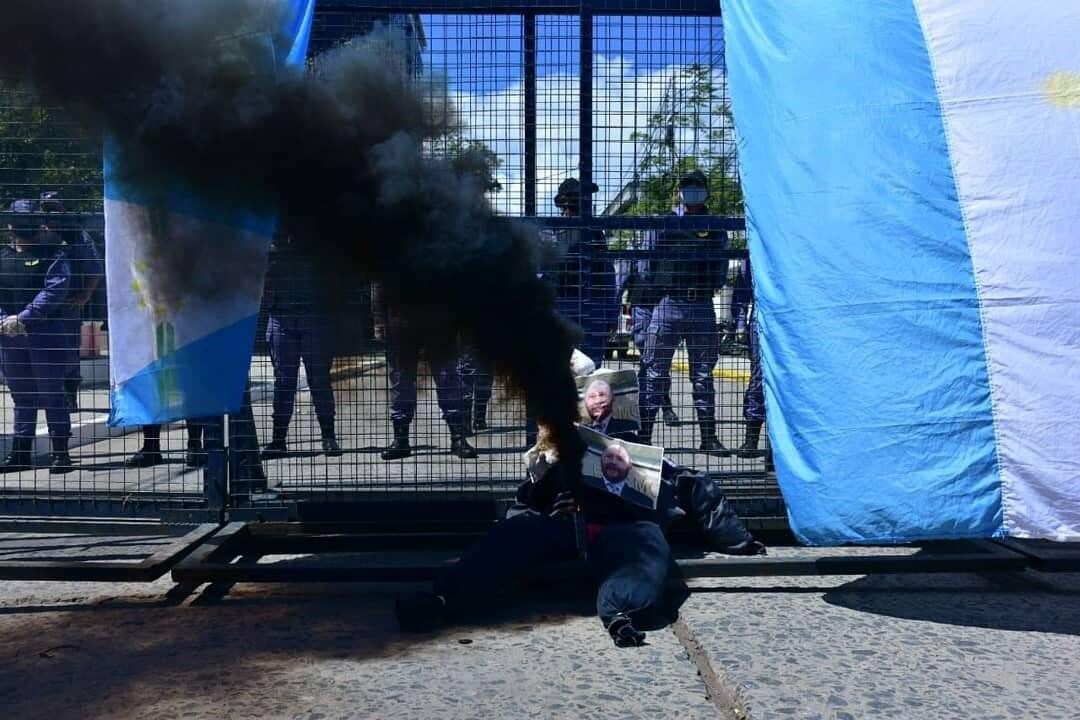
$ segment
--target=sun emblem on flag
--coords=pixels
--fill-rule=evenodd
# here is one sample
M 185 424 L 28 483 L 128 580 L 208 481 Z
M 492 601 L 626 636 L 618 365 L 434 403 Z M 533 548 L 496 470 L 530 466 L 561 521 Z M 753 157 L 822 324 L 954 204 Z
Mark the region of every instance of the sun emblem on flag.
M 1080 107 L 1080 72 L 1070 72 L 1063 71 L 1054 73 L 1046 78 L 1043 83 L 1043 90 L 1047 98 L 1051 103 L 1060 107 Z

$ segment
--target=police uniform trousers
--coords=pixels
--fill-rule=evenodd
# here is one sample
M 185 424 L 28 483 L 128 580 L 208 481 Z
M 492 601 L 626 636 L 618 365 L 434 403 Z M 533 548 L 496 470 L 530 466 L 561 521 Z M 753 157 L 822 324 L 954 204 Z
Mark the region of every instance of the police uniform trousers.
M 475 356 L 469 352 L 465 352 L 459 357 L 457 365 L 457 372 L 461 381 L 464 407 L 485 406 L 489 404 L 493 394 L 494 377 L 489 369 L 481 365 Z
M 303 362 L 313 405 L 323 434 L 330 435 L 334 434 L 335 402 L 331 382 L 332 350 L 333 335 L 331 323 L 324 316 L 312 314 L 282 315 L 271 314 L 268 322 L 267 338 L 274 370 L 273 423 L 275 439 L 285 439 L 294 410 L 300 363 Z
M 417 400 L 417 377 L 420 349 L 415 340 L 407 337 L 410 333 L 395 332 L 391 327 L 388 332 L 387 353 L 390 387 L 391 420 L 395 423 L 411 423 L 415 415 Z M 455 361 L 432 363 L 438 401 L 445 421 L 450 425 L 461 425 L 464 421 L 462 385 Z
M 512 517 L 500 523 L 480 541 L 464 554 L 457 564 L 436 581 L 434 591 L 446 598 L 448 611 L 454 616 L 463 617 L 496 609 L 513 584 L 543 566 L 577 558 L 573 520 L 564 516 L 553 517 L 531 512 Z M 588 545 L 588 567 L 599 584 L 596 601 L 598 615 L 606 627 L 617 614 L 629 615 L 635 622 L 647 624 L 662 609 L 667 581 L 672 564 L 670 548 L 659 525 L 646 521 L 603 526 Z
M 0 336 L 0 364 L 14 404 L 14 422 L 13 433 L 15 437 L 31 438 L 36 435 L 38 411 L 45 410 L 50 437 L 67 439 L 71 434 L 71 421 L 64 388 L 64 377 L 68 367 L 69 352 L 60 333 L 44 333 L 35 331 L 28 335 L 12 337 Z
M 694 405 L 700 422 L 711 421 L 715 419 L 715 394 L 713 371 L 719 357 L 719 340 L 716 328 L 716 317 L 711 294 L 703 291 L 694 300 L 664 296 L 653 310 L 646 335 L 642 364 L 645 380 L 641 403 L 642 422 L 651 425 L 665 397 L 670 394 L 672 361 L 675 350 L 681 340 L 686 340 Z
M 82 382 L 80 361 L 82 322 L 81 317 L 64 321 L 67 327 L 65 337 L 67 348 L 67 357 L 64 372 L 63 385 L 66 398 L 69 409 L 74 410 L 78 407 L 78 393 Z
M 750 361 L 750 379 L 743 400 L 743 415 L 745 420 L 749 422 L 765 422 L 765 404 L 760 354 L 760 347 L 756 311 L 752 315 L 748 330 L 748 337 Z

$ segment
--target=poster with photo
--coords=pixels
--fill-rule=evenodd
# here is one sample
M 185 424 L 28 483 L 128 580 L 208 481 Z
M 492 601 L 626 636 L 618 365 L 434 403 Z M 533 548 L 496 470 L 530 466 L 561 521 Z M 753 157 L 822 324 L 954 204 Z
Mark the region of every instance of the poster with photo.
M 616 489 L 624 500 L 648 508 L 656 509 L 660 489 L 663 448 L 617 440 L 580 425 L 579 432 L 586 446 L 582 469 L 583 481 L 592 487 L 610 492 Z

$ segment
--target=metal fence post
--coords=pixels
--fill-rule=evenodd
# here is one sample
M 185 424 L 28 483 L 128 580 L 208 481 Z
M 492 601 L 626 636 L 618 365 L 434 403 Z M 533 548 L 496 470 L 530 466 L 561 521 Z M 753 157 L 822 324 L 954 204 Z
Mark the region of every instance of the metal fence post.
M 536 159 L 537 151 L 537 53 L 536 12 L 527 12 L 523 16 L 524 107 L 524 214 L 528 217 L 535 217 L 537 213 L 537 195 L 536 191 L 537 173 Z
M 203 472 L 204 495 L 209 513 L 218 515 L 219 521 L 223 519 L 228 495 L 227 449 L 225 443 L 225 419 L 223 415 L 207 420 L 204 431 L 204 448 L 207 454 L 207 464 Z

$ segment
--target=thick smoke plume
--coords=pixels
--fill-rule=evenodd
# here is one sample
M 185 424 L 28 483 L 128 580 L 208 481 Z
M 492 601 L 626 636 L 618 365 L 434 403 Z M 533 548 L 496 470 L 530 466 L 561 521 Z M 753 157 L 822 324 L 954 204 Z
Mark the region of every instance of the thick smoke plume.
M 251 28 L 272 26 L 285 7 L 277 0 L 6 0 L 0 36 L 0 75 L 27 82 L 45 99 L 74 111 L 89 125 L 120 140 L 113 170 L 126 181 L 155 191 L 180 180 L 210 198 L 257 212 L 280 212 L 295 236 L 322 264 L 328 277 L 381 280 L 387 295 L 435 353 L 453 354 L 460 336 L 525 394 L 537 419 L 551 426 L 564 457 L 579 456 L 580 446 L 572 426 L 576 413 L 576 390 L 567 364 L 576 332 L 556 316 L 551 291 L 535 276 L 539 259 L 535 229 L 493 215 L 483 197 L 488 174 L 482 159 L 468 154 L 451 159 L 433 159 L 425 149 L 457 122 L 446 92 L 437 81 L 409 78 L 391 45 L 400 40 L 388 31 L 321 56 L 312 71 L 274 71 L 273 46 Z M 190 266 L 178 276 L 201 282 Z

